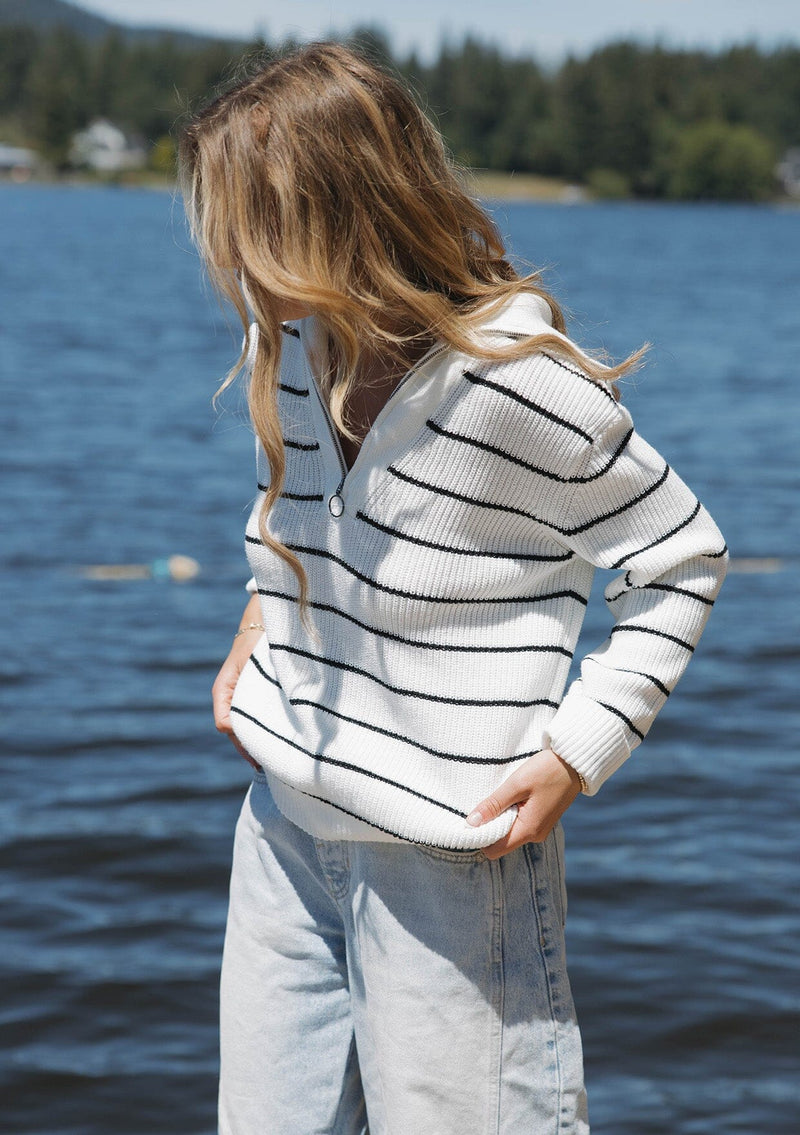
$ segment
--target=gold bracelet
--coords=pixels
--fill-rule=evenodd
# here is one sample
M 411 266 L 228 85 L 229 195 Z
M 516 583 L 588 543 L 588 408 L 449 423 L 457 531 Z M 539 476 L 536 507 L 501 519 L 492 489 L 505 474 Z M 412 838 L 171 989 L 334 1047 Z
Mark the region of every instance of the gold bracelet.
M 252 623 L 240 628 L 233 636 L 234 639 L 240 635 L 252 630 L 256 630 L 265 631 L 265 627 L 259 623 Z
M 575 772 L 579 779 L 580 789 L 581 793 L 587 793 L 588 786 L 584 775 L 556 752 L 552 748 L 551 751 L 570 771 Z

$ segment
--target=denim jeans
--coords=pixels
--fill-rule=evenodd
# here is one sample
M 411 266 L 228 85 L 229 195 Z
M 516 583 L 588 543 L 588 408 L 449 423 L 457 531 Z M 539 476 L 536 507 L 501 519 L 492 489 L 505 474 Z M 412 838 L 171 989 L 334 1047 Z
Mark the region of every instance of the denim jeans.
M 530 844 L 492 863 L 481 851 L 450 851 L 403 843 L 316 840 L 283 817 L 274 803 L 265 779 L 258 776 L 246 798 L 237 827 L 222 973 L 220 1135 L 513 1135 L 588 1135 L 581 1047 L 565 965 L 563 934 L 565 908 L 560 827 L 542 844 Z

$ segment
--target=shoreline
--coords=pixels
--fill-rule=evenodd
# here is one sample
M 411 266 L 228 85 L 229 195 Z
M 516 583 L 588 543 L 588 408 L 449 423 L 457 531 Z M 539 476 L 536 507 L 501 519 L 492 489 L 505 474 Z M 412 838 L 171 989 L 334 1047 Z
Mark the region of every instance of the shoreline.
M 596 200 L 595 196 L 584 186 L 562 179 L 529 173 L 476 169 L 464 171 L 463 182 L 468 191 L 480 197 L 506 201 L 559 203 L 572 204 Z
M 603 202 L 686 205 L 709 204 L 734 206 L 745 205 L 793 210 L 800 209 L 800 198 L 780 195 L 761 201 L 706 199 L 687 201 L 664 197 L 643 198 L 632 195 L 621 197 L 608 197 L 595 193 L 588 187 L 573 181 L 529 173 L 457 168 L 457 174 L 464 190 L 470 195 L 480 199 L 506 202 L 575 205 Z M 176 179 L 150 170 L 122 171 L 116 175 L 105 176 L 74 172 L 63 175 L 40 173 L 23 177 L 0 173 L 0 186 L 59 186 L 73 188 L 141 189 L 174 194 L 178 191 Z

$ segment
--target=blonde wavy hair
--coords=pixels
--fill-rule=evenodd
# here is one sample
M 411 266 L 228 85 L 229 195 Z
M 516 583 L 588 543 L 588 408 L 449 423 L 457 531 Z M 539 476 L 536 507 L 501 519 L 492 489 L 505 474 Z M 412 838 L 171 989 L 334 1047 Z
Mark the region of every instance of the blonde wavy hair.
M 547 300 L 556 333 L 566 330 L 562 312 L 536 273 L 521 277 L 510 264 L 495 224 L 464 189 L 439 134 L 401 81 L 345 46 L 319 42 L 266 62 L 204 107 L 184 128 L 179 147 L 181 187 L 192 233 L 216 290 L 235 307 L 247 335 L 251 308 L 260 333 L 247 397 L 253 424 L 268 459 L 271 474 L 260 517 L 261 538 L 297 575 L 303 609 L 307 584 L 299 559 L 267 531 L 266 519 L 284 484 L 285 456 L 277 403 L 282 336 L 279 313 L 292 303 L 311 310 L 328 332 L 330 367 L 322 382 L 333 420 L 343 434 L 355 439 L 348 412 L 364 353 L 398 359 L 434 337 L 473 357 L 507 361 L 544 350 L 569 358 L 595 379 L 609 382 L 634 366 L 641 352 L 613 368 L 592 360 L 553 332 L 498 345 L 476 335 L 478 326 L 520 292 L 531 292 Z M 224 389 L 244 367 L 248 339 L 239 358 L 219 389 Z

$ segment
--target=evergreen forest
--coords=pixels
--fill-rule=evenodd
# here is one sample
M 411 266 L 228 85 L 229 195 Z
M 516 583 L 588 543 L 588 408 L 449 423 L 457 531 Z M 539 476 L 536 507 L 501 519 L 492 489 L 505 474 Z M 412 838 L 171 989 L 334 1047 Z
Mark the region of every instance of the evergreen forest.
M 477 169 L 536 173 L 585 186 L 596 195 L 706 199 L 760 200 L 777 194 L 776 164 L 787 151 L 800 145 L 800 46 L 766 51 L 750 44 L 717 53 L 668 49 L 664 46 L 615 41 L 582 58 L 567 57 L 558 67 L 544 68 L 532 58 L 511 57 L 471 37 L 457 45 L 443 44 L 433 61 L 395 56 L 383 34 L 367 29 L 350 37 L 373 55 L 390 63 L 405 77 L 442 130 L 457 161 Z M 100 38 L 83 36 L 70 27 L 0 26 L 0 140 L 34 148 L 55 172 L 68 168 L 71 136 L 97 117 L 109 119 L 146 146 L 151 168 L 169 176 L 173 170 L 175 139 L 183 118 L 212 91 L 241 73 L 244 59 L 272 49 L 262 41 L 246 45 L 165 35 L 136 39 L 115 28 Z

